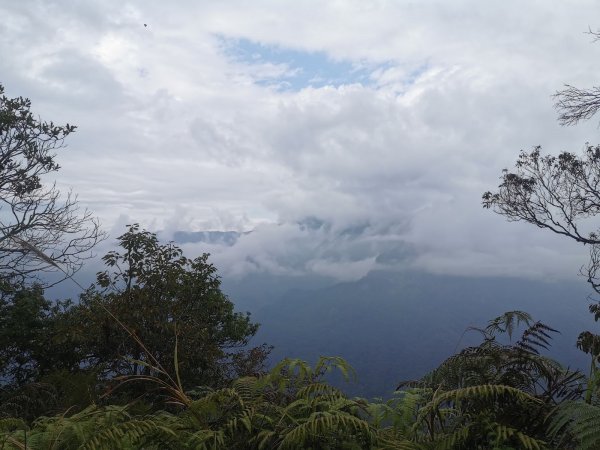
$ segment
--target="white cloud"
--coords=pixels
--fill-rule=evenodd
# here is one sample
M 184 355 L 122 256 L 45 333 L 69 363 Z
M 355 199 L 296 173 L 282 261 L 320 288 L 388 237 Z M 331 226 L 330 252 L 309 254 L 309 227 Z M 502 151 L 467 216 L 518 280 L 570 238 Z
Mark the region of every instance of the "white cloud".
M 495 186 L 501 169 L 512 165 L 519 150 L 541 144 L 547 151 L 578 150 L 598 136 L 595 122 L 569 129 L 557 126 L 550 95 L 566 81 L 584 87 L 598 82 L 600 46 L 582 34 L 599 11 L 595 2 L 549 3 L 496 2 L 304 2 L 114 2 L 9 2 L 0 6 L 0 73 L 8 94 L 32 97 L 34 111 L 47 119 L 80 125 L 60 159 L 59 184 L 79 192 L 81 202 L 96 211 L 108 228 L 127 217 L 170 235 L 179 228 L 254 230 L 229 248 L 209 248 L 225 273 L 236 274 L 257 271 L 292 274 L 322 272 L 345 280 L 403 257 L 420 267 L 441 272 L 557 276 L 574 274 L 585 259 L 585 250 L 526 226 L 509 225 L 480 207 L 480 193 Z M 268 61 L 268 55 L 253 63 L 230 57 L 223 45 L 239 38 L 283 51 L 316 52 L 371 72 L 368 82 L 279 90 L 276 83 L 294 75 L 300 62 Z M 327 225 L 311 230 L 298 224 L 312 216 Z M 411 247 L 415 252 L 385 252 L 398 245 Z

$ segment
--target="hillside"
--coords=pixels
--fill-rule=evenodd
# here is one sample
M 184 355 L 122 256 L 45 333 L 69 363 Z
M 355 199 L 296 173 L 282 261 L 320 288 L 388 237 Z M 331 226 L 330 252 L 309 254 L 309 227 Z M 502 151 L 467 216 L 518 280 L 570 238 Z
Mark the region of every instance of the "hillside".
M 358 383 L 346 388 L 352 394 L 370 397 L 388 395 L 400 380 L 418 378 L 463 346 L 477 342 L 479 337 L 474 331 L 463 333 L 468 326 L 482 326 L 491 318 L 507 310 L 523 309 L 561 332 L 554 340 L 550 354 L 563 363 L 576 367 L 587 366 L 584 355 L 575 348 L 576 337 L 582 329 L 594 329 L 593 320 L 587 310 L 589 289 L 585 282 L 545 282 L 511 278 L 473 278 L 435 275 L 416 272 L 395 273 L 375 272 L 358 281 L 341 283 L 332 286 L 301 289 L 297 287 L 284 292 L 281 282 L 272 290 L 248 281 L 225 283 L 225 291 L 229 293 L 239 309 L 252 311 L 254 319 L 262 324 L 255 342 L 264 341 L 274 345 L 271 362 L 286 357 L 296 357 L 314 361 L 321 355 L 338 355 L 347 359 L 358 372 Z M 257 309 L 252 307 L 260 295 L 263 306 Z

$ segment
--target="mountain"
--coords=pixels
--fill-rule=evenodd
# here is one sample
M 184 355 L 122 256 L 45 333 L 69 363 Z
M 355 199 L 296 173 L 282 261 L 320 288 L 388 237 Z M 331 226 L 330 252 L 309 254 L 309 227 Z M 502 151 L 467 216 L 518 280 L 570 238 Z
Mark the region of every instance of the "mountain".
M 269 296 L 268 277 L 263 277 L 262 300 L 257 303 L 256 286 L 249 282 L 225 283 L 224 288 L 240 310 L 250 310 L 254 319 L 262 324 L 255 342 L 267 342 L 275 346 L 271 360 L 275 362 L 285 357 L 296 357 L 313 361 L 321 355 L 344 357 L 357 371 L 359 381 L 344 388 L 352 394 L 368 397 L 389 395 L 400 380 L 419 378 L 461 348 L 479 342 L 479 336 L 475 331 L 465 332 L 468 326 L 484 326 L 487 321 L 509 310 L 523 310 L 562 332 L 555 336 L 549 355 L 565 364 L 584 369 L 588 366 L 586 356 L 575 348 L 576 336 L 585 329 L 594 330 L 594 320 L 587 311 L 589 288 L 584 282 L 546 282 L 513 278 L 483 278 L 436 275 L 418 272 L 391 273 L 387 272 L 374 272 L 358 281 L 301 289 L 301 280 L 297 280 L 296 287 L 284 292 L 280 284 Z
M 214 245 L 233 246 L 242 234 L 235 231 L 176 231 L 173 235 L 173 240 L 179 244 L 192 243 L 198 243 L 200 242 Z

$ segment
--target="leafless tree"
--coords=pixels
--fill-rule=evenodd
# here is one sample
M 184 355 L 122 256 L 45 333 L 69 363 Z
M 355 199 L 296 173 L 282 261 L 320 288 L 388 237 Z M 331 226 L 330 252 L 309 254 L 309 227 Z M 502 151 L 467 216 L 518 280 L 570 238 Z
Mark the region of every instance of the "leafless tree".
M 44 184 L 45 175 L 59 170 L 55 151 L 64 147 L 64 139 L 76 129 L 73 125 L 57 126 L 51 122 L 43 122 L 31 113 L 29 100 L 21 97 L 8 98 L 0 84 L 0 283 L 19 282 L 33 278 L 39 279 L 39 272 L 61 269 L 67 277 L 81 268 L 84 260 L 92 256 L 92 247 L 104 237 L 98 222 L 87 209 L 82 209 L 77 202 L 77 197 L 70 192 L 63 196 L 54 184 Z
M 586 89 L 582 89 L 566 84 L 564 89 L 556 92 L 554 96 L 555 102 L 555 107 L 559 113 L 559 122 L 563 125 L 574 125 L 583 120 L 587 120 L 594 116 L 600 109 L 600 86 L 596 86 Z M 594 31 L 590 28 L 588 32 L 593 38 L 594 43 L 600 39 L 600 31 Z
M 559 122 L 563 125 L 574 125 L 583 120 L 587 120 L 594 116 L 600 108 L 600 87 L 596 86 L 588 89 L 582 89 L 569 85 L 565 85 L 565 89 L 557 92 L 554 96 L 556 100 L 555 106 L 559 112 Z

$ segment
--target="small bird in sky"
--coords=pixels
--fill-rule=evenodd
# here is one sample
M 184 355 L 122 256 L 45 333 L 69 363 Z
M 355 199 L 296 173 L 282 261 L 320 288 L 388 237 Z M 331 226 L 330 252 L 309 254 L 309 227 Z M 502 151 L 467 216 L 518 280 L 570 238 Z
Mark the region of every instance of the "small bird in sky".
M 147 24 L 146 23 L 142 24 L 145 26 L 143 27 L 147 27 Z

